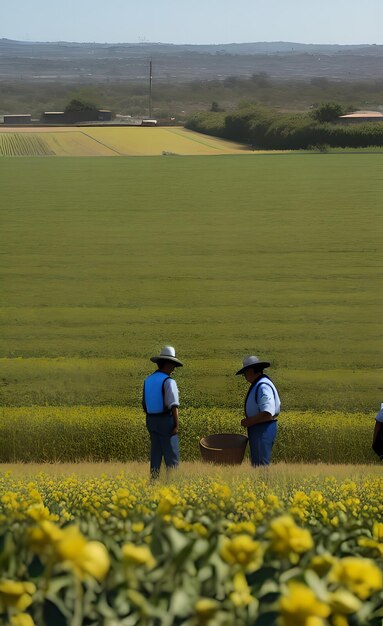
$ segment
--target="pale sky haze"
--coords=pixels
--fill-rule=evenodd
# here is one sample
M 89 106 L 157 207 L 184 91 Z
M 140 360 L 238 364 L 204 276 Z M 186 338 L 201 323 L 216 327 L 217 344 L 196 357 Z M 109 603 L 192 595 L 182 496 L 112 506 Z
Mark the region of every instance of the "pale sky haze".
M 3 0 L 0 21 L 0 38 L 33 41 L 66 41 L 110 43 L 121 42 L 137 43 L 142 41 L 181 44 L 217 44 L 237 42 L 284 41 L 304 43 L 351 44 L 383 44 L 383 0 L 268 0 L 106 0 L 23 0 L 7 1 Z

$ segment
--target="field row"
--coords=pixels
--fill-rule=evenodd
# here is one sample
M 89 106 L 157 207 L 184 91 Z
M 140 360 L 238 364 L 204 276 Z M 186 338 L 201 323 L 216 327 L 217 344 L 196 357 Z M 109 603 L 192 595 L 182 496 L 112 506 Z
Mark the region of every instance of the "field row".
M 202 135 L 182 128 L 90 127 L 78 128 L 74 127 L 60 128 L 27 128 L 0 130 L 0 156 L 108 156 L 199 155 L 242 154 L 246 153 L 246 148 L 236 143 Z
M 234 408 L 241 406 L 246 386 L 234 376 L 244 355 L 255 353 L 273 363 L 270 372 L 280 389 L 284 410 L 329 410 L 374 412 L 382 401 L 382 322 L 383 290 L 377 288 L 381 281 L 382 155 L 269 155 L 164 159 L 3 159 L 0 175 L 2 193 L 1 266 L 2 298 L 0 314 L 1 397 L 7 405 L 102 404 L 139 406 L 143 378 L 152 370 L 149 358 L 165 344 L 174 345 L 185 366 L 177 375 L 183 406 Z
M 380 625 L 383 606 L 383 481 L 375 472 L 344 469 L 353 475 L 344 479 L 301 468 L 297 471 L 283 466 L 267 472 L 211 472 L 210 477 L 190 471 L 173 475 L 173 481 L 149 483 L 137 467 L 130 468 L 135 474 L 108 472 L 92 477 L 81 474 L 83 467 L 75 466 L 75 473 L 19 468 L 0 474 L 0 539 L 6 547 L 2 556 L 2 579 L 0 583 L 1 617 L 13 626 L 66 626 L 86 623 L 93 626 L 131 626 L 135 624 L 202 626 L 289 626 Z
M 0 462 L 74 462 L 87 460 L 92 461 L 144 461 L 149 459 L 149 438 L 145 424 L 145 416 L 141 410 L 110 406 L 96 407 L 75 406 L 69 407 L 36 407 L 0 408 Z M 282 413 L 278 421 L 278 434 L 273 455 L 275 461 L 293 462 L 356 463 L 373 463 L 379 461 L 371 449 L 372 434 L 374 427 L 374 415 L 357 414 L 301 412 Z M 200 459 L 199 440 L 205 435 L 223 432 L 246 433 L 240 425 L 241 411 L 211 409 L 185 409 L 180 412 L 180 435 L 181 460 L 188 461 Z
M 102 405 L 127 406 L 134 410 L 141 406 L 142 386 L 144 378 L 153 371 L 148 358 L 96 358 L 85 355 L 81 357 L 39 358 L 0 358 L 0 390 L 3 406 L 20 406 L 45 405 L 58 406 L 87 405 L 96 407 Z M 381 367 L 367 367 L 362 370 L 348 368 L 345 363 L 336 369 L 316 369 L 315 355 L 307 355 L 305 359 L 307 364 L 306 368 L 281 367 L 270 369 L 269 374 L 276 383 L 282 399 L 284 411 L 310 411 L 317 413 L 323 411 L 376 413 L 381 405 Z M 199 409 L 203 415 L 205 410 L 219 407 L 223 414 L 227 411 L 241 410 L 247 390 L 247 384 L 234 373 L 243 360 L 239 353 L 236 360 L 223 353 L 226 346 L 222 346 L 222 356 L 213 358 L 191 353 L 185 360 L 185 367 L 175 375 L 180 392 L 182 407 Z M 57 336 L 52 339 L 56 349 L 60 345 L 63 352 L 70 343 L 76 349 L 75 339 L 63 340 L 61 331 L 57 331 Z M 32 341 L 37 345 L 38 341 L 30 336 L 25 339 L 25 352 Z M 137 347 L 142 344 L 142 353 L 146 349 L 143 336 L 137 338 Z M 47 349 L 49 342 L 43 333 L 41 348 Z M 112 349 L 113 332 L 110 319 L 110 340 L 109 349 Z M 340 355 L 344 361 L 355 356 L 351 353 Z M 116 350 L 120 350 L 117 331 L 115 337 Z M 277 353 L 274 340 L 269 343 Z M 293 351 L 285 357 L 290 359 L 295 355 Z M 9 328 L 4 330 L 4 335 L 9 333 Z M 280 349 L 279 359 L 284 358 Z M 154 336 L 152 346 L 157 344 Z M 249 352 L 245 345 L 243 353 Z M 325 349 L 325 340 L 320 348 Z M 129 330 L 133 338 L 133 327 Z M 328 345 L 329 355 L 332 348 Z M 80 338 L 77 347 L 82 344 Z
M 54 154 L 45 141 L 37 135 L 31 135 L 18 133 L 0 134 L 0 156 L 50 156 Z

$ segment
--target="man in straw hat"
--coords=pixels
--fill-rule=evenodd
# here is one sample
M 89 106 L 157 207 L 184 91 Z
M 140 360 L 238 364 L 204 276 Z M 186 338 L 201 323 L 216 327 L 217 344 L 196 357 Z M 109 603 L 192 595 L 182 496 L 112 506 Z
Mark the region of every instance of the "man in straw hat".
M 242 375 L 250 385 L 245 401 L 244 409 L 246 417 L 241 421 L 241 425 L 247 428 L 250 448 L 251 462 L 253 466 L 270 465 L 272 448 L 276 436 L 277 426 L 277 417 L 280 412 L 280 401 L 277 389 L 271 379 L 263 373 L 264 369 L 270 366 L 269 362 L 259 360 L 258 356 L 248 356 L 243 359 L 243 366 L 235 375 Z
M 157 364 L 158 369 L 145 379 L 143 389 L 143 408 L 146 414 L 146 425 L 150 435 L 151 448 L 150 455 L 150 471 L 153 478 L 158 477 L 163 456 L 167 468 L 175 468 L 179 463 L 179 446 L 178 435 L 179 419 L 178 415 L 179 397 L 176 381 L 171 378 L 171 374 L 176 367 L 184 366 L 176 357 L 175 350 L 172 346 L 165 346 L 159 356 L 154 356 L 150 360 Z

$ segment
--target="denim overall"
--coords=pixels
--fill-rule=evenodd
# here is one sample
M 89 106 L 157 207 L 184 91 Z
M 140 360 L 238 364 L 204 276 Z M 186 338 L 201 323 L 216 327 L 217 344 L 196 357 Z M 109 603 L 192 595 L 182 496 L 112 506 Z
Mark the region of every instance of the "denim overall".
M 171 434 L 174 427 L 174 418 L 170 409 L 166 409 L 164 398 L 164 384 L 170 377 L 166 374 L 158 370 L 146 378 L 144 382 L 143 397 L 143 403 L 146 414 L 146 425 L 149 432 L 151 445 L 150 454 L 150 472 L 153 477 L 157 476 L 159 473 L 163 456 L 167 468 L 175 468 L 179 463 L 179 442 L 177 434 Z

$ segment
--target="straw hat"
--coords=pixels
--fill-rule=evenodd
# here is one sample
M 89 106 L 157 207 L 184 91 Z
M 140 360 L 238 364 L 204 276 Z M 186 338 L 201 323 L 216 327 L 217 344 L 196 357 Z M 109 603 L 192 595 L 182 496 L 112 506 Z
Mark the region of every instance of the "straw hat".
M 165 346 L 161 351 L 160 355 L 149 358 L 152 362 L 156 363 L 160 360 L 168 360 L 174 363 L 176 367 L 182 367 L 183 365 L 176 357 L 174 347 L 170 346 Z
M 243 367 L 235 373 L 238 375 L 243 374 L 246 369 L 250 367 L 256 366 L 259 370 L 261 370 L 270 366 L 270 363 L 265 361 L 260 361 L 258 357 L 253 355 L 252 356 L 248 356 L 243 359 Z

